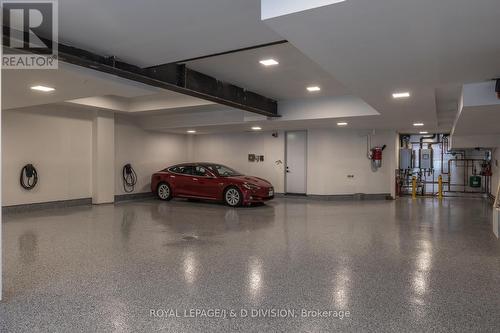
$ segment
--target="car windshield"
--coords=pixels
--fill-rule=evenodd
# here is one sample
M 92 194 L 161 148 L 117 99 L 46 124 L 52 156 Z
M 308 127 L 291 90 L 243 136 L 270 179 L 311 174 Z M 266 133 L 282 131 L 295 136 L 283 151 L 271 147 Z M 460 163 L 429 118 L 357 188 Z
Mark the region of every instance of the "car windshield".
M 241 176 L 242 174 L 235 170 L 223 165 L 219 165 L 213 164 L 215 165 L 208 165 L 207 167 L 216 174 L 220 176 L 220 177 L 224 177 Z

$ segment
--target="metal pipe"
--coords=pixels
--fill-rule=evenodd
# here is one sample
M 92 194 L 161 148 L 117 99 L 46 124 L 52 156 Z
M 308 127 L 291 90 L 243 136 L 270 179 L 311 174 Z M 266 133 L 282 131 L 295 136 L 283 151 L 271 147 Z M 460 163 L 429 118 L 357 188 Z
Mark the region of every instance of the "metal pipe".
M 431 136 L 422 136 L 419 141 L 420 145 L 420 149 L 424 148 L 423 147 L 423 140 L 427 139 L 431 139 L 433 140 L 435 139 L 437 135 L 435 134 Z M 431 142 L 434 143 L 438 143 L 436 142 Z
M 442 175 L 439 175 L 438 180 L 438 198 L 441 199 L 443 198 L 443 184 Z
M 415 199 L 417 198 L 417 194 L 416 196 L 417 190 L 417 180 L 415 176 L 413 176 L 412 179 L 412 198 Z

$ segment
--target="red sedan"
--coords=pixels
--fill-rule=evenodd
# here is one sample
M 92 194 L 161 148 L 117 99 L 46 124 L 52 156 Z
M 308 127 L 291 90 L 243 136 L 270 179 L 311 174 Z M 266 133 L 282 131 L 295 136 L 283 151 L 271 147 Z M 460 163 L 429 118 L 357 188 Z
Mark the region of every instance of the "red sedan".
M 190 164 L 182 164 L 173 166 L 153 174 L 151 182 L 151 189 L 161 200 L 169 200 L 176 197 L 203 199 L 222 201 L 232 207 L 264 202 L 274 198 L 274 187 L 267 181 L 257 177 L 245 176 L 230 168 L 223 165 L 211 163 L 192 163 Z

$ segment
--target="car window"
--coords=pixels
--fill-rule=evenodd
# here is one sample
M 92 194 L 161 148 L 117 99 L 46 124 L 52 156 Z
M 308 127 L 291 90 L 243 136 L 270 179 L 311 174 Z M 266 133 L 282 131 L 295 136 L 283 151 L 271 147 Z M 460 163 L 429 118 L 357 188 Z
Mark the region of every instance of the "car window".
M 179 173 L 179 167 L 177 166 L 173 166 L 175 167 L 171 167 L 165 170 L 166 171 L 172 172 L 175 173 Z
M 181 166 L 176 166 L 169 169 L 171 172 L 181 174 L 188 175 L 192 175 L 193 173 L 193 166 L 183 165 Z
M 223 165 L 218 165 L 214 164 L 209 166 L 209 169 L 213 171 L 213 172 L 221 177 L 227 177 L 238 176 L 242 175 L 242 174 L 235 170 L 230 168 Z
M 192 175 L 193 173 L 193 166 L 184 166 L 182 167 L 181 168 L 181 172 L 179 173 L 186 175 Z
M 195 166 L 194 169 L 193 175 L 197 176 L 204 177 L 208 176 L 207 170 L 202 166 Z

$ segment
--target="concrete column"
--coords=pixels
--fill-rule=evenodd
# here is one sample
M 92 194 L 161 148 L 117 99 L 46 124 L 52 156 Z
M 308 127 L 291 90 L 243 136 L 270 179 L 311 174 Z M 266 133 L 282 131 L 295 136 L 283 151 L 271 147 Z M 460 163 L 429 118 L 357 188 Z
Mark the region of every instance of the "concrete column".
M 93 141 L 92 168 L 92 200 L 93 204 L 114 203 L 115 187 L 115 170 L 114 115 L 112 112 L 97 110 L 93 122 L 93 128 L 92 137 Z

